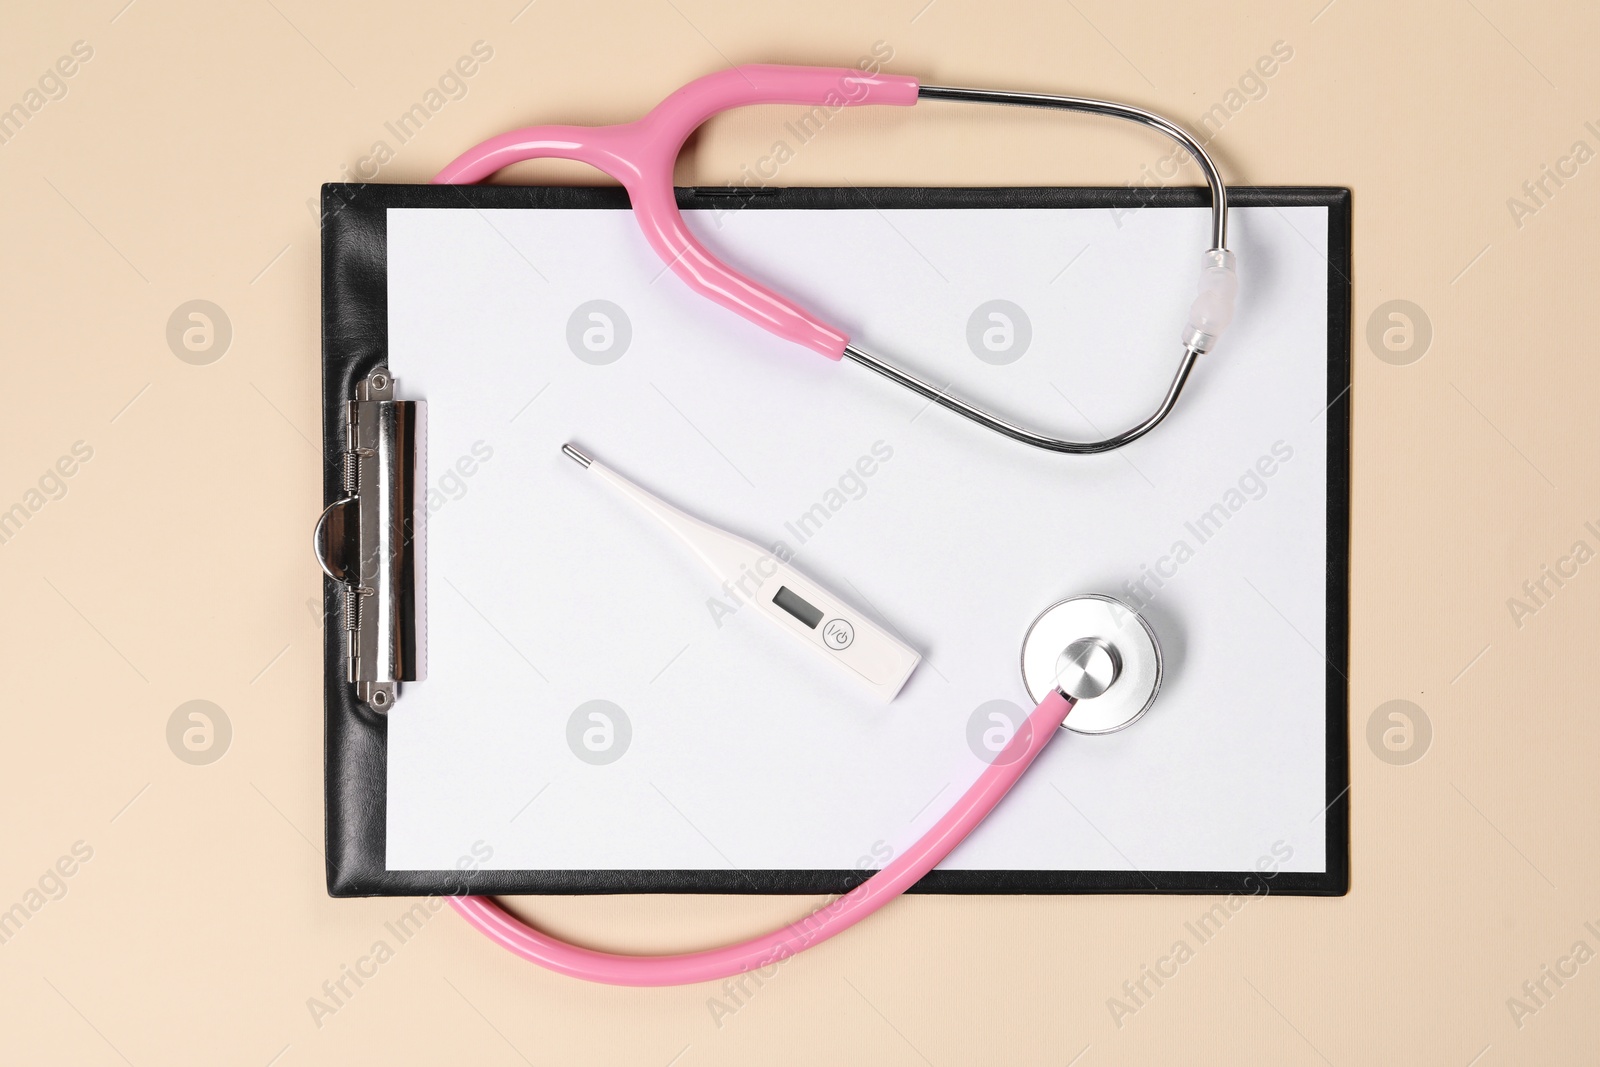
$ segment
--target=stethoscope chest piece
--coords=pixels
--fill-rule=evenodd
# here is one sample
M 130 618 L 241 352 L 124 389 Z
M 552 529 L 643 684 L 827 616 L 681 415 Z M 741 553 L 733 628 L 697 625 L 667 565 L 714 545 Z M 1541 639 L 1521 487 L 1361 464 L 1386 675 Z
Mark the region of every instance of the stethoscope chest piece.
M 1141 718 L 1153 702 L 1162 681 L 1162 657 L 1155 633 L 1139 614 L 1110 597 L 1090 593 L 1064 600 L 1043 611 L 1030 626 L 1024 639 L 1021 660 L 1023 683 L 1031 699 L 1038 704 L 1055 688 L 1076 700 L 1062 727 L 1083 733 L 1100 734 L 1121 730 Z

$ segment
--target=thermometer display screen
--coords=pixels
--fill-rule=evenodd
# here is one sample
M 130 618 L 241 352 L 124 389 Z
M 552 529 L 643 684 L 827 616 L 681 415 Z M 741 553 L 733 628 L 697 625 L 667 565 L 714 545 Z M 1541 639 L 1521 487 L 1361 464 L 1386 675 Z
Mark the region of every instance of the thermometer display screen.
M 775 604 L 810 628 L 815 629 L 823 617 L 823 612 L 786 587 L 781 587 L 772 599 Z

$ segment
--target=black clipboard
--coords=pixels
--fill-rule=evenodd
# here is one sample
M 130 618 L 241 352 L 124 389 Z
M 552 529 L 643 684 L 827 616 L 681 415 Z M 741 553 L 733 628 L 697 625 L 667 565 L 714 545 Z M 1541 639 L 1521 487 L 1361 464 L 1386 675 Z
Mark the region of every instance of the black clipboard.
M 933 871 L 910 891 L 938 893 L 1123 893 L 1343 895 L 1349 888 L 1348 697 L 1351 371 L 1351 195 L 1348 189 L 1318 187 L 1229 188 L 1230 207 L 1325 207 L 1328 211 L 1327 524 L 1326 555 L 1326 871 L 1276 873 L 1268 881 L 1250 872 L 1132 871 Z M 387 730 L 385 716 L 358 699 L 346 678 L 347 648 L 341 624 L 342 586 L 324 580 L 325 831 L 327 888 L 331 896 L 504 894 L 711 893 L 823 894 L 847 892 L 873 872 L 856 870 L 558 870 L 390 871 L 386 867 Z M 389 208 L 629 209 L 628 198 L 620 188 L 337 184 L 323 185 L 321 200 L 324 506 L 344 498 L 345 407 L 360 382 L 387 361 L 387 212 Z M 879 209 L 1192 208 L 1210 204 L 1204 188 L 764 188 L 753 190 L 678 188 L 680 210 L 727 210 L 729 197 L 739 198 L 739 210 L 840 210 L 870 205 Z

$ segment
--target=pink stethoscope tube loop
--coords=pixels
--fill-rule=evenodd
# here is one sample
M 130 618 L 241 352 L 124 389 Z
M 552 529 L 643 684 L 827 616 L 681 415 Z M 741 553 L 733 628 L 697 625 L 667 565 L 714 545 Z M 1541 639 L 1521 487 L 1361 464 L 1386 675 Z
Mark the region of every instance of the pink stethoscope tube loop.
M 562 158 L 587 163 L 622 183 L 650 244 L 663 261 L 694 290 L 777 335 L 838 361 L 849 340 L 843 332 L 717 259 L 689 232 L 677 207 L 672 171 L 681 147 L 694 130 L 717 113 L 737 107 L 760 104 L 799 104 L 832 109 L 871 104 L 909 106 L 916 103 L 920 83 L 914 78 L 849 69 L 748 64 L 702 77 L 680 88 L 642 118 L 630 123 L 602 127 L 542 126 L 514 130 L 481 143 L 462 154 L 434 178 L 434 184 L 473 184 L 516 162 L 538 158 Z
M 732 107 L 762 103 L 797 103 L 834 108 L 862 104 L 914 105 L 919 87 L 915 79 L 842 69 L 747 65 L 708 76 L 686 85 L 636 122 L 606 127 L 542 126 L 513 131 L 480 144 L 455 160 L 434 179 L 437 184 L 474 183 L 513 163 L 541 157 L 569 158 L 595 166 L 623 184 L 653 250 L 693 289 L 779 335 L 837 360 L 849 341 L 842 332 L 717 260 L 690 234 L 677 209 L 672 169 L 683 142 L 708 117 Z M 452 897 L 449 902 L 469 923 L 512 952 L 559 973 L 596 982 L 634 986 L 662 986 L 716 980 L 776 964 L 853 926 L 911 887 L 938 864 L 995 808 L 1049 741 L 1072 707 L 1072 700 L 1055 691 L 1031 713 L 997 757 L 943 817 L 909 849 L 858 887 L 784 928 L 736 944 L 698 952 L 661 956 L 630 956 L 588 949 L 558 940 L 515 919 L 488 897 Z
M 689 83 L 636 122 L 603 127 L 547 126 L 525 128 L 495 137 L 463 153 L 433 180 L 446 184 L 478 181 L 515 162 L 542 157 L 566 158 L 590 164 L 621 181 L 649 244 L 664 262 L 695 291 L 778 336 L 836 360 L 852 361 L 948 410 L 1001 435 L 1050 452 L 1092 454 L 1118 449 L 1144 436 L 1170 414 L 1199 356 L 1213 350 L 1231 321 L 1238 288 L 1235 257 L 1227 248 L 1227 188 L 1215 163 L 1197 140 L 1168 119 L 1135 106 L 1090 98 L 995 90 L 921 85 L 916 79 L 849 69 L 752 65 L 729 69 Z M 810 104 L 814 112 L 864 104 L 911 105 L 926 99 L 1069 111 L 1118 118 L 1152 129 L 1174 141 L 1199 164 L 1211 191 L 1211 247 L 1205 253 L 1200 291 L 1181 336 L 1184 356 L 1159 406 L 1144 420 L 1120 432 L 1090 441 L 1038 432 L 994 414 L 851 343 L 842 331 L 717 259 L 692 236 L 679 213 L 672 178 L 676 156 L 692 131 L 714 114 L 738 106 L 768 103 Z
M 1055 452 L 1087 454 L 1118 448 L 1145 435 L 1170 412 L 1198 356 L 1212 348 L 1231 318 L 1236 283 L 1232 253 L 1226 250 L 1227 198 L 1221 175 L 1201 145 L 1167 119 L 1128 105 L 1076 97 L 922 86 L 914 78 L 835 68 L 752 65 L 724 70 L 689 83 L 635 122 L 603 127 L 545 126 L 524 128 L 490 139 L 462 154 L 433 179 L 438 184 L 475 183 L 516 162 L 538 158 L 565 158 L 592 165 L 622 183 L 652 249 L 692 289 L 773 333 L 836 360 L 847 358 L 1003 436 Z M 722 110 L 754 104 L 796 104 L 832 109 L 864 104 L 913 105 L 919 97 L 1087 112 L 1139 122 L 1180 143 L 1200 164 L 1212 193 L 1212 244 L 1206 255 L 1202 289 L 1183 337 L 1184 359 L 1155 413 L 1128 430 L 1092 442 L 1043 435 L 1001 419 L 851 345 L 843 332 L 718 260 L 691 235 L 678 210 L 672 170 L 681 147 L 697 127 Z M 722 948 L 675 955 L 629 956 L 573 946 L 521 923 L 485 896 L 453 897 L 449 902 L 467 921 L 506 948 L 553 971 L 592 981 L 633 986 L 658 986 L 715 980 L 770 967 L 854 925 L 915 884 L 938 864 L 995 808 L 1048 743 L 1073 706 L 1072 699 L 1055 690 L 1030 714 L 1003 750 L 944 816 L 909 849 L 860 886 L 782 929 Z
M 718 980 L 776 964 L 855 925 L 912 886 L 939 863 L 989 815 L 1055 735 L 1073 705 L 1073 700 L 1053 690 L 1027 718 L 1002 750 L 944 816 L 913 845 L 867 881 L 796 922 L 773 932 L 720 948 L 674 955 L 632 956 L 587 949 L 558 940 L 515 919 L 488 897 L 453 897 L 448 901 L 468 922 L 507 949 L 550 970 L 589 981 L 628 986 L 663 986 Z

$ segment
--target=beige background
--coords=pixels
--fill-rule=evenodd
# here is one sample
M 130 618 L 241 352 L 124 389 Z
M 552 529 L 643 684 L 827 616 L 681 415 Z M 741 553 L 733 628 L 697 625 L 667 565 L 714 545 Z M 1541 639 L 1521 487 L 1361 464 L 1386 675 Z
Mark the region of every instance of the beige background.
M 1600 962 L 1588 962 L 1519 1028 L 1506 1001 L 1599 928 L 1594 632 L 1600 564 L 1584 566 L 1518 629 L 1506 601 L 1597 527 L 1593 285 L 1600 164 L 1589 162 L 1519 225 L 1506 202 L 1581 141 L 1600 149 L 1593 5 L 1517 5 L 1504 0 L 1186 4 L 1146 13 L 1104 0 L 1027 4 L 949 0 L 778 6 L 704 0 L 342 5 L 291 0 L 97 2 L 7 7 L 0 19 L 0 108 L 12 104 L 81 39 L 94 54 L 0 151 L 3 212 L 0 509 L 19 501 L 78 440 L 94 454 L 1 550 L 0 909 L 20 901 L 79 840 L 94 854 L 0 951 L 0 1059 L 15 1063 L 609 1062 L 654 1065 L 751 1062 L 1076 1063 L 1225 1062 L 1470 1064 L 1592 1062 L 1600 1024 Z M 1211 902 L 1201 898 L 906 899 L 862 928 L 795 961 L 717 1025 L 704 987 L 648 991 L 597 989 L 525 966 L 441 913 L 319 1028 L 306 1001 L 383 936 L 401 901 L 330 901 L 323 891 L 318 576 L 306 547 L 319 500 L 317 184 L 352 169 L 395 118 L 479 39 L 495 55 L 378 177 L 420 182 L 466 145 L 517 123 L 627 120 L 685 81 L 734 61 L 851 64 L 886 41 L 892 70 L 937 82 L 1111 95 L 1196 121 L 1281 40 L 1294 54 L 1211 143 L 1232 182 L 1350 185 L 1355 191 L 1357 256 L 1352 701 L 1353 892 L 1343 899 L 1272 899 L 1250 905 L 1119 1028 L 1106 1005 Z M 1050 116 L 944 109 L 842 115 L 781 174 L 786 184 L 1124 183 L 1167 149 L 1136 132 Z M 557 932 L 619 949 L 678 950 L 754 932 L 809 908 L 802 899 L 623 898 L 531 901 L 525 909 Z M 722 183 L 762 152 L 790 111 L 772 107 L 715 120 L 683 162 L 682 182 Z M 1364 341 L 1368 316 L 1390 299 L 1415 301 L 1433 325 L 1432 348 L 1411 366 L 1380 362 Z M 1368 716 L 1390 699 L 1415 700 L 1434 726 L 1426 758 L 1402 767 L 1380 761 L 1365 741 Z M 198 297 L 225 308 L 235 336 L 222 359 L 200 367 L 176 359 L 164 336 L 173 309 Z M 225 708 L 235 735 L 220 762 L 191 767 L 167 748 L 167 718 L 191 698 Z M 552 166 L 520 177 L 593 178 Z

